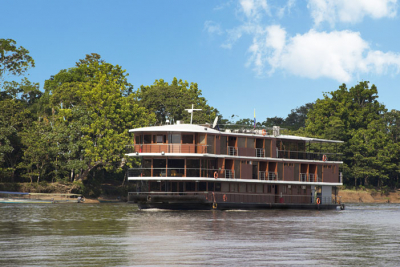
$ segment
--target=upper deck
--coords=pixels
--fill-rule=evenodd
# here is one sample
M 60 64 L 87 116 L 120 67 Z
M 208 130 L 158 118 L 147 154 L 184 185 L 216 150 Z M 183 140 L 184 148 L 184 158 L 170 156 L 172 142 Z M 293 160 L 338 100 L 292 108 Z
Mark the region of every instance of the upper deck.
M 177 124 L 173 125 L 153 126 L 128 130 L 135 135 L 134 144 L 128 146 L 128 151 L 129 155 L 134 156 L 138 154 L 160 154 L 210 154 L 219 157 L 240 157 L 275 158 L 296 160 L 315 161 L 323 161 L 340 162 L 341 158 L 339 153 L 337 153 L 336 145 L 344 142 L 341 141 L 321 139 L 286 135 L 281 135 L 278 127 L 271 132 L 264 130 L 231 130 L 219 131 L 206 126 L 187 124 Z

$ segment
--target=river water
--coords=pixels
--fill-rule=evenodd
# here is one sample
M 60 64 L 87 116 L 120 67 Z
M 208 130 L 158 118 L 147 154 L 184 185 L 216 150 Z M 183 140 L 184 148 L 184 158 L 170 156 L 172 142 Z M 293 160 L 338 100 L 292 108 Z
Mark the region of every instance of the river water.
M 174 265 L 277 266 L 319 265 L 400 266 L 400 204 L 355 205 L 349 204 L 344 211 L 310 211 L 288 210 L 244 211 L 140 211 L 132 204 L 4 204 L 0 208 L 0 266 L 130 266 L 137 265 L 144 266 Z

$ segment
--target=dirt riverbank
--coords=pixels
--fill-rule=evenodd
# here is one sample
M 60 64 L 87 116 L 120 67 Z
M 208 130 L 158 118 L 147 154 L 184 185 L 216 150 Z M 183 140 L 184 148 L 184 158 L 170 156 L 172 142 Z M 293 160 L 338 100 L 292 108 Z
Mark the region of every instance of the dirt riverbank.
M 400 203 L 400 191 L 391 192 L 387 195 L 381 193 L 373 190 L 340 190 L 338 194 L 339 198 L 340 196 L 343 203 Z

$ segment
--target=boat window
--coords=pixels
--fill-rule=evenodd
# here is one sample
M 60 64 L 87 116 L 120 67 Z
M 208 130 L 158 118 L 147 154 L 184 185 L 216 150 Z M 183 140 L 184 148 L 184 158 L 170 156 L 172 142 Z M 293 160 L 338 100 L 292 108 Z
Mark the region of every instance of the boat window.
M 185 191 L 196 191 L 196 183 L 194 182 L 186 182 L 185 185 Z
M 150 191 L 160 191 L 160 184 L 162 183 L 158 182 L 149 182 L 150 184 Z
M 198 138 L 199 138 L 199 142 L 197 143 L 201 144 L 205 144 L 206 138 L 205 140 L 205 135 L 204 134 L 200 134 Z
M 153 143 L 166 143 L 166 136 L 164 135 L 154 135 L 153 138 Z
M 263 193 L 263 185 L 261 184 L 257 184 L 256 187 L 256 193 Z
M 166 159 L 154 159 L 153 162 L 153 168 L 165 168 L 166 166 Z
M 222 183 L 222 191 L 225 192 L 229 192 L 229 183 Z
M 171 182 L 171 191 L 173 192 L 177 192 L 177 182 Z
M 230 186 L 230 192 L 238 192 L 238 184 L 236 183 L 231 183 Z
M 207 138 L 207 152 L 210 153 L 214 153 L 214 144 L 215 136 L 213 135 L 208 135 Z
M 144 135 L 144 144 L 150 144 L 151 142 L 151 135 Z
M 153 176 L 157 176 L 164 177 L 166 176 L 166 160 L 164 159 L 154 159 L 153 162 Z
M 193 137 L 192 133 L 191 135 L 184 134 L 183 136 L 182 134 L 182 143 L 185 144 L 193 144 Z
M 198 191 L 207 191 L 207 183 L 205 182 L 199 182 L 198 185 Z
M 214 182 L 209 182 L 208 185 L 208 191 L 214 191 Z
M 171 134 L 170 137 L 170 143 L 176 144 L 180 144 L 181 142 L 181 135 L 179 134 Z
M 187 159 L 186 162 L 186 176 L 189 177 L 200 177 L 200 160 L 198 159 Z
M 135 144 L 142 144 L 143 143 L 142 136 L 143 135 L 136 135 L 135 138 Z
M 142 162 L 142 164 L 143 168 L 151 168 L 151 159 L 144 159 Z
M 215 183 L 215 190 L 216 192 L 220 192 L 221 190 L 221 183 Z
M 254 188 L 254 184 L 247 184 L 247 192 L 251 192 L 250 193 L 255 191 Z
M 245 142 L 247 140 L 243 137 L 239 137 L 238 139 L 238 143 L 237 147 L 245 147 Z
M 246 184 L 242 183 L 239 185 L 239 192 L 244 193 L 246 192 Z
M 255 148 L 255 139 L 251 138 L 248 138 L 247 141 L 247 148 Z

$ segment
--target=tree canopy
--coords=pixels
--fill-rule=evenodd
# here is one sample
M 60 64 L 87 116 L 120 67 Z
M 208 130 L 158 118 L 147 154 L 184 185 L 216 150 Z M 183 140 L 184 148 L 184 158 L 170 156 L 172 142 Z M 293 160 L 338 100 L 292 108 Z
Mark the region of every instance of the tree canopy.
M 29 54 L 28 50 L 21 46 L 17 48 L 15 40 L 9 39 L 0 39 L 0 78 L 4 76 L 6 73 L 10 73 L 12 75 L 20 75 L 26 72 L 30 67 L 34 67 L 35 63 L 33 59 Z
M 355 186 L 360 178 L 365 185 L 371 183 L 377 185 L 381 185 L 384 180 L 389 178 L 391 174 L 398 171 L 396 164 L 399 152 L 398 143 L 386 133 L 390 130 L 386 127 L 389 121 L 395 122 L 394 118 L 384 117 L 387 111 L 384 105 L 379 103 L 377 87 L 373 85 L 369 88 L 369 82 L 361 82 L 355 86 L 348 89 L 345 84 L 341 85 L 338 90 L 323 94 L 325 98 L 317 100 L 313 109 L 307 114 L 306 129 L 306 133 L 318 137 L 329 139 L 335 139 L 344 141 L 345 143 L 342 147 L 345 175 L 350 180 L 354 179 Z M 396 136 L 395 128 L 390 128 Z M 394 113 L 391 115 L 398 115 Z
M 167 119 L 172 123 L 182 119 L 185 123 L 190 123 L 190 114 L 184 109 L 190 109 L 194 103 L 194 109 L 201 109 L 201 111 L 197 111 L 193 113 L 193 123 L 201 124 L 206 123 L 211 123 L 215 117 L 219 114 L 218 110 L 208 105 L 206 99 L 200 95 L 202 95 L 201 91 L 198 87 L 197 83 L 190 83 L 174 78 L 171 84 L 170 84 L 162 79 L 155 81 L 153 85 L 149 86 L 141 86 L 136 93 L 136 98 L 140 105 L 156 115 L 156 124 L 165 124 Z

